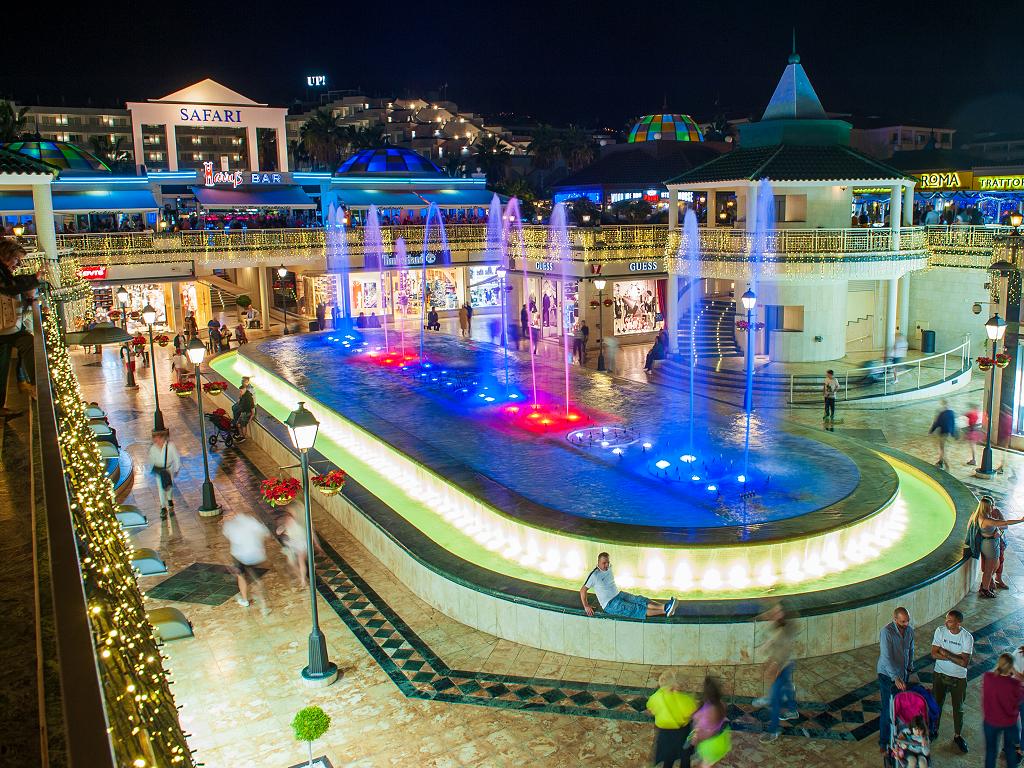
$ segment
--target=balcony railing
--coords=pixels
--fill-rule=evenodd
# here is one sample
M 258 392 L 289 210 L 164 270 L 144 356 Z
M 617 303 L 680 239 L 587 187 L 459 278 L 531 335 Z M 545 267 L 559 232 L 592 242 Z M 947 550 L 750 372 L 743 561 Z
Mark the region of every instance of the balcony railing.
M 797 261 L 811 257 L 827 262 L 885 260 L 927 257 L 936 265 L 982 267 L 991 262 L 993 249 L 999 247 L 999 238 L 1011 231 L 1005 227 L 957 225 L 900 228 L 898 244 L 892 230 L 885 228 L 779 229 L 767 237 L 761 247 L 753 232 L 737 228 L 701 227 L 699 232 L 702 260 L 743 262 L 759 247 L 764 248 L 768 262 Z M 267 263 L 315 263 L 325 258 L 327 246 L 325 230 L 318 228 L 295 229 L 245 229 L 188 231 L 174 233 L 130 232 L 57 235 L 59 249 L 73 249 L 86 264 L 122 264 L 193 261 L 201 265 L 259 262 L 259 254 L 267 253 Z M 596 262 L 675 257 L 686 239 L 683 231 L 647 224 L 568 228 L 570 258 L 576 261 Z M 490 248 L 485 225 L 457 224 L 446 227 L 448 246 L 457 251 L 484 252 Z M 553 245 L 550 231 L 546 226 L 524 225 L 521 244 L 508 247 L 512 256 L 524 251 L 527 258 L 545 259 Z M 382 226 L 381 235 L 385 250 L 391 252 L 397 239 L 403 238 L 410 253 L 420 251 L 428 234 L 422 225 Z M 355 257 L 363 254 L 365 229 L 356 227 L 345 232 L 347 252 Z M 429 236 L 432 249 L 438 246 L 437 230 L 431 229 Z

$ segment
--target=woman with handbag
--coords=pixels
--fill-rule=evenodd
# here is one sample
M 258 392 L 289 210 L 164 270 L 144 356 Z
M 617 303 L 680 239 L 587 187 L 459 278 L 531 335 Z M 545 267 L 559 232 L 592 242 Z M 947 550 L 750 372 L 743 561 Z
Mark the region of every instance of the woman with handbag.
M 1024 519 L 1004 520 L 995 510 L 993 499 L 983 495 L 969 521 L 966 542 L 972 556 L 981 560 L 982 578 L 978 597 L 990 599 L 996 597 L 993 587 L 1001 553 L 1001 544 L 1000 529 L 1021 523 Z
M 152 474 L 156 476 L 156 483 L 161 505 L 160 520 L 167 520 L 168 512 L 174 517 L 173 486 L 173 479 L 180 469 L 181 465 L 180 455 L 176 447 L 169 439 L 169 434 L 167 430 L 153 432 L 152 437 L 153 441 L 148 456 Z

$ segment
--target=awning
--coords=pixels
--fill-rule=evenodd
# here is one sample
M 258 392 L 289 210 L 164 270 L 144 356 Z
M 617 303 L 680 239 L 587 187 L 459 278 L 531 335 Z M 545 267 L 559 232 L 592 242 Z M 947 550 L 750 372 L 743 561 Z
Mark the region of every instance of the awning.
M 315 209 L 317 205 L 297 184 L 263 189 L 224 189 L 199 186 L 191 187 L 198 202 L 207 209 L 268 208 Z
M 441 208 L 475 207 L 486 208 L 491 204 L 494 193 L 483 189 L 477 190 L 438 190 L 419 193 L 419 196 L 431 203 L 435 203 Z M 509 199 L 499 196 L 503 203 Z
M 338 199 L 348 208 L 367 208 L 371 205 L 376 205 L 378 209 L 397 208 L 408 209 L 425 208 L 429 205 L 417 194 L 405 191 L 377 190 L 355 190 L 343 189 L 337 191 Z
M 75 214 L 131 212 L 151 211 L 160 209 L 150 190 L 91 190 L 70 192 L 56 191 L 52 194 L 54 213 Z M 31 193 L 1 193 L 0 198 L 0 214 L 19 215 L 32 215 L 34 211 Z

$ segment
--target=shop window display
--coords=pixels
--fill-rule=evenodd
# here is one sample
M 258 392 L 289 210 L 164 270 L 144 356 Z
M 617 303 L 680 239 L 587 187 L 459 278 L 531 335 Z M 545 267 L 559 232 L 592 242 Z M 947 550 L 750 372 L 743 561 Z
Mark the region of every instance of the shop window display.
M 469 267 L 470 294 L 470 302 L 473 307 L 498 307 L 501 303 L 501 298 L 496 266 L 484 266 L 482 267 Z
M 462 294 L 461 286 L 462 280 L 459 269 L 426 269 L 428 300 L 429 304 L 439 311 L 457 310 L 462 302 L 460 298 Z M 392 290 L 396 298 L 404 292 L 407 303 L 406 315 L 418 315 L 421 311 L 420 307 L 423 290 L 422 285 L 422 273 L 418 270 L 410 270 L 406 272 L 391 273 Z M 400 303 L 397 298 L 396 303 Z
M 380 283 L 377 276 L 351 276 L 350 281 L 351 305 L 353 314 L 357 314 L 361 311 L 381 314 L 388 312 L 386 297 L 382 297 L 380 289 Z
M 638 280 L 636 281 L 617 281 L 613 283 L 614 332 L 616 336 L 652 332 L 656 330 L 656 321 L 658 305 L 655 280 Z

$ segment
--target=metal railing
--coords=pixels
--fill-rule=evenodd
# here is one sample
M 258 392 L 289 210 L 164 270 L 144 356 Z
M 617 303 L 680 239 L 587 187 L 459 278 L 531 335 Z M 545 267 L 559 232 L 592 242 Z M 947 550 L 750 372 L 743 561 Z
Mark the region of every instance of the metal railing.
M 876 397 L 918 390 L 944 382 L 950 377 L 969 371 L 972 365 L 970 336 L 966 335 L 963 343 L 947 351 L 915 359 L 868 366 L 843 372 L 838 377 L 843 400 L 850 400 L 851 382 L 854 391 L 865 397 Z M 822 400 L 823 377 L 815 374 L 791 374 L 789 384 L 789 403 L 802 404 Z M 815 397 L 809 396 L 812 390 Z

